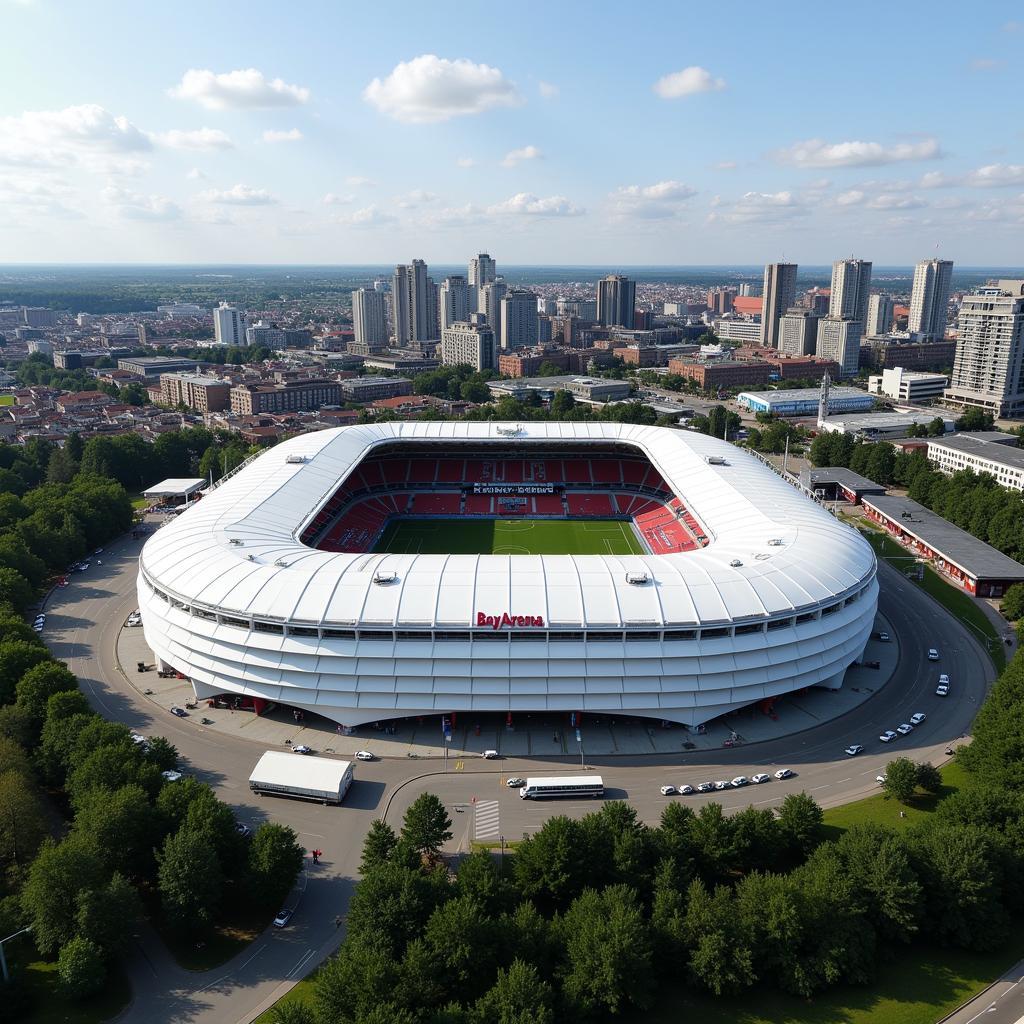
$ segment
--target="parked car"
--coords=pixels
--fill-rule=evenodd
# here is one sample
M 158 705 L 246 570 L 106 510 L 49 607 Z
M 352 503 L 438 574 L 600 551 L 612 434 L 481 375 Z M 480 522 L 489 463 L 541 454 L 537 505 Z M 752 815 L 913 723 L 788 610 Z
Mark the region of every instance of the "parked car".
M 858 754 L 864 750 L 863 746 L 859 744 L 852 744 L 845 749 L 845 753 L 849 756 L 854 756 Z
M 499 755 L 498 751 L 493 749 L 487 749 L 482 754 L 483 759 L 497 759 Z
M 698 793 L 704 793 L 709 792 L 714 790 L 714 784 L 709 782 L 705 782 L 700 784 L 696 787 Z
M 888 743 L 897 738 L 897 733 L 892 730 L 886 730 L 879 736 L 879 740 L 884 743 Z
M 740 788 L 748 784 L 748 779 L 744 776 L 738 776 L 731 780 L 730 785 L 735 788 Z
M 680 795 L 690 795 L 694 793 L 694 787 L 688 784 L 684 784 L 678 787 L 678 791 Z
M 793 776 L 793 770 L 786 768 L 781 768 L 774 773 L 776 779 L 782 780 Z
M 909 735 L 909 733 L 913 731 L 913 726 L 909 723 L 903 723 L 897 727 L 897 731 L 899 734 L 904 736 Z
M 877 639 L 882 642 L 890 642 L 891 639 L 889 633 L 882 631 L 877 634 Z
M 170 708 L 170 712 L 177 717 L 181 718 L 188 717 L 188 713 L 185 709 L 178 706 L 173 706 Z
M 308 755 L 312 754 L 313 750 L 309 746 L 302 744 L 292 746 L 292 752 L 297 754 Z
M 172 783 L 178 781 L 183 777 L 183 773 L 173 770 L 166 770 L 160 773 L 167 783 Z
M 371 752 L 364 750 L 358 750 L 355 754 L 356 759 L 362 761 L 372 761 L 376 758 Z
M 913 725 L 917 726 L 922 724 L 926 719 L 926 715 L 923 713 L 915 713 L 910 717 L 910 721 Z
M 939 661 L 939 653 L 937 649 L 931 647 L 928 651 L 927 657 L 929 661 Z
M 664 785 L 660 787 L 660 791 L 663 796 L 674 795 L 676 791 L 675 787 L 671 785 Z
M 512 777 L 506 780 L 506 786 L 510 788 L 518 788 L 525 785 L 525 779 L 518 777 Z
M 277 928 L 283 928 L 287 926 L 292 918 L 294 911 L 290 909 L 282 909 L 276 916 L 273 921 L 273 926 Z
M 730 788 L 730 782 L 726 780 L 719 780 L 714 783 L 714 789 L 717 791 L 721 791 Z
M 758 773 L 751 777 L 750 781 L 754 784 L 760 784 L 770 781 L 770 776 L 766 773 Z
M 251 833 L 251 828 L 245 824 L 237 821 L 235 825 L 235 830 L 237 834 L 246 839 Z
M 137 745 L 143 745 L 147 743 L 146 739 L 143 735 L 136 732 L 131 732 L 130 737 L 133 743 Z
M 876 781 L 879 785 L 883 785 L 886 781 L 886 776 L 883 774 L 879 774 L 881 775 L 876 776 Z

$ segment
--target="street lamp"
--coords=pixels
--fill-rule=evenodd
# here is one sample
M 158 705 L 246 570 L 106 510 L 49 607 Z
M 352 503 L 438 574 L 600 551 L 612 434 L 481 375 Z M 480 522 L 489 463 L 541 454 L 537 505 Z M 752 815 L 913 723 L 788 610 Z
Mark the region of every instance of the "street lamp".
M 33 926 L 27 926 L 5 938 L 0 941 L 0 969 L 2 969 L 3 978 L 5 983 L 9 983 L 10 979 L 6 958 L 4 954 L 3 947 L 5 943 L 20 935 L 31 932 Z
M 576 736 L 579 746 L 581 762 L 581 770 L 584 766 L 584 754 L 583 747 L 581 730 L 576 728 Z

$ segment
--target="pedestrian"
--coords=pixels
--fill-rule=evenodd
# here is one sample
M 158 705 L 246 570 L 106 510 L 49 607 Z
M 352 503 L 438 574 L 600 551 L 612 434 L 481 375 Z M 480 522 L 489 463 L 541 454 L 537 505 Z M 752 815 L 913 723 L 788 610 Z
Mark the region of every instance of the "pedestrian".
M 334 921 L 336 930 L 340 928 L 342 921 L 341 915 L 336 915 Z

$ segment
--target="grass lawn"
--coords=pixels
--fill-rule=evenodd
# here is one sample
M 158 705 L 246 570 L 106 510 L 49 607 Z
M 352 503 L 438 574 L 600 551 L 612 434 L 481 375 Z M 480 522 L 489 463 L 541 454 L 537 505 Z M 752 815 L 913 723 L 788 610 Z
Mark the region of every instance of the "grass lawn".
M 0 396 L 0 407 L 13 406 L 15 403 L 15 395 L 5 394 Z
M 980 954 L 928 946 L 916 946 L 881 961 L 876 982 L 869 987 L 843 987 L 825 991 L 808 1001 L 771 991 L 754 990 L 736 998 L 719 998 L 695 994 L 684 988 L 662 990 L 656 1009 L 626 1019 L 626 1024 L 677 1024 L 682 1020 L 698 1021 L 702 1024 L 932 1024 L 984 988 L 1024 955 L 1024 931 L 1020 931 L 1008 945 L 996 953 Z
M 457 519 L 401 520 L 391 523 L 376 546 L 375 551 L 394 553 L 414 552 L 440 554 L 638 554 L 644 550 L 630 523 L 621 521 L 541 520 L 495 520 L 461 518 Z
M 217 967 L 227 962 L 257 939 L 270 920 L 270 916 L 261 911 L 245 919 L 225 922 L 220 925 L 199 945 L 194 938 L 183 938 L 171 930 L 161 926 L 159 920 L 154 922 L 174 959 L 183 969 L 200 972 Z
M 302 1004 L 312 1006 L 315 976 L 317 972 L 315 970 L 312 974 L 298 982 L 288 993 L 275 1003 L 273 1007 L 267 1010 L 254 1020 L 252 1024 L 271 1024 L 273 1009 L 294 1004 Z
M 979 606 L 976 600 L 954 585 L 947 582 L 929 566 L 925 566 L 923 581 L 912 580 L 937 600 L 974 633 L 976 637 L 987 650 L 998 673 L 1005 669 L 1006 659 L 1005 646 L 993 623 Z M 865 528 L 860 520 L 861 532 L 872 546 L 879 557 L 890 561 L 901 572 L 912 565 L 909 552 L 890 537 L 873 527 Z
M 825 810 L 822 828 L 823 839 L 836 839 L 845 831 L 855 825 L 870 823 L 882 824 L 897 829 L 903 829 L 928 816 L 944 798 L 956 792 L 969 783 L 969 776 L 954 760 L 941 768 L 943 786 L 938 794 L 919 793 L 910 804 L 902 804 L 882 792 L 864 799 Z M 901 810 L 905 813 L 905 817 L 900 817 Z
M 67 1000 L 60 992 L 57 985 L 57 972 L 56 963 L 36 960 L 25 967 L 21 975 L 32 995 L 32 1009 L 20 1024 L 96 1024 L 110 1020 L 119 1014 L 130 1001 L 131 991 L 127 977 L 118 969 L 109 975 L 102 991 L 90 1000 L 83 1002 Z

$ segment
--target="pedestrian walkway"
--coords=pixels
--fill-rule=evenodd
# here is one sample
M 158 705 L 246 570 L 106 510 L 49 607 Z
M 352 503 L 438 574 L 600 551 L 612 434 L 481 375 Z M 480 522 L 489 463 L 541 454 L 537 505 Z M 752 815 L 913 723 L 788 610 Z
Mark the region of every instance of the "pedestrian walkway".
M 484 841 L 500 836 L 499 802 L 495 800 L 484 800 L 476 802 L 474 810 L 474 839 L 478 841 Z

